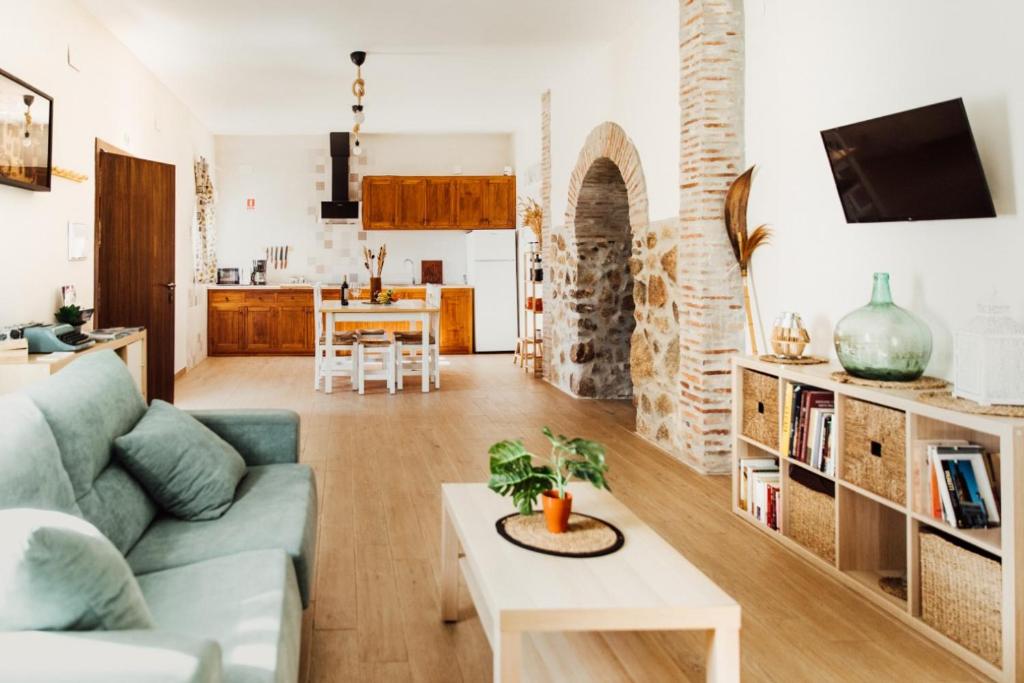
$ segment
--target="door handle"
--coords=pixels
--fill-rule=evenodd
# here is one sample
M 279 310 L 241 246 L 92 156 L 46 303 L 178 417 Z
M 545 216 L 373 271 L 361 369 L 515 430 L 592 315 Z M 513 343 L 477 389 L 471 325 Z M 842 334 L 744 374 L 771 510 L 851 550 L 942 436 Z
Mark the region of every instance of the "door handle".
M 168 289 L 168 301 L 172 304 L 174 301 L 174 295 L 176 287 L 176 282 L 170 282 L 162 284 Z

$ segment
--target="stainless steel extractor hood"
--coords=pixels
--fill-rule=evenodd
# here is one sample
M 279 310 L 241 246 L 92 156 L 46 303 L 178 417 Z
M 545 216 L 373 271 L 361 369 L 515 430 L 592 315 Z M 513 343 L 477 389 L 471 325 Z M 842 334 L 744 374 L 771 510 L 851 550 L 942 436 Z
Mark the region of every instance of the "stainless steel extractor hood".
M 331 170 L 331 201 L 324 201 L 321 205 L 321 219 L 325 222 L 351 222 L 359 217 L 359 202 L 349 200 L 349 164 L 350 152 L 349 133 L 331 132 L 330 137 Z

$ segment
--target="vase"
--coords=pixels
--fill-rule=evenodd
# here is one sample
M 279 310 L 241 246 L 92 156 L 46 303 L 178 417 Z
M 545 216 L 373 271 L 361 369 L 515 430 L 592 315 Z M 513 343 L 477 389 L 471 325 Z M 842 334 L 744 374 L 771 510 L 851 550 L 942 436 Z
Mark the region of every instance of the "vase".
M 848 314 L 839 321 L 834 331 L 834 343 L 840 363 L 849 374 L 866 379 L 888 381 L 913 381 L 923 374 L 932 353 L 932 335 L 926 324 L 913 314 L 893 303 L 890 290 L 888 273 L 875 273 L 871 300 L 867 305 Z
M 381 292 L 382 288 L 382 279 L 379 277 L 370 277 L 370 302 L 372 303 L 377 301 L 377 295 Z
M 800 358 L 810 340 L 808 332 L 804 327 L 801 318 L 798 313 L 783 312 L 774 320 L 771 341 L 772 349 L 775 355 L 780 358 L 793 359 Z
M 559 498 L 558 490 L 549 490 L 542 493 L 542 505 L 545 517 L 546 527 L 550 533 L 563 533 L 568 530 L 572 504 L 572 495 L 566 491 L 564 498 Z

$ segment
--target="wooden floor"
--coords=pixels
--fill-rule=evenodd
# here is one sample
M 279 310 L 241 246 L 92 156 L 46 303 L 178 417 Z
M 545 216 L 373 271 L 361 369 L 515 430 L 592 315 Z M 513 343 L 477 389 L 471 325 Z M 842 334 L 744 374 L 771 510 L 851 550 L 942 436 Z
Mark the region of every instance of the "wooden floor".
M 451 357 L 443 372 L 443 390 L 423 394 L 416 389 L 392 396 L 377 387 L 361 398 L 339 385 L 332 396 L 312 391 L 312 358 L 215 358 L 204 362 L 176 383 L 177 404 L 186 408 L 267 407 L 296 409 L 302 416 L 301 460 L 315 467 L 320 497 L 319 554 L 313 604 L 304 616 L 302 681 L 490 681 L 491 651 L 464 589 L 459 624 L 444 625 L 439 615 L 440 482 L 486 480 L 488 445 L 501 438 L 524 437 L 528 446 L 543 449 L 540 427 L 603 441 L 609 448 L 610 481 L 616 495 L 743 606 L 742 665 L 744 681 L 981 681 L 975 671 L 876 609 L 814 567 L 798 559 L 728 511 L 728 478 L 700 476 L 631 433 L 633 412 L 629 402 L 575 400 L 514 368 L 508 355 Z M 610 658 L 607 680 L 703 680 L 704 636 L 696 633 L 597 636 L 594 655 Z M 643 657 L 634 647 L 639 640 L 644 644 Z

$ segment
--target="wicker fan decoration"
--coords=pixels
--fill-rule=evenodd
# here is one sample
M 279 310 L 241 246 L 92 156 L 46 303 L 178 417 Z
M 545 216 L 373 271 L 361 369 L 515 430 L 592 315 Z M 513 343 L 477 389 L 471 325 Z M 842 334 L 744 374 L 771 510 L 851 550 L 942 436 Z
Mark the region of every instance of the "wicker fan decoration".
M 747 227 L 747 205 L 755 166 L 751 166 L 733 182 L 727 191 L 725 205 L 725 219 L 726 229 L 732 249 L 739 266 L 743 289 L 744 306 L 746 314 L 748 331 L 753 355 L 759 355 L 754 328 L 750 294 L 750 284 L 749 275 L 751 259 L 755 250 L 768 242 L 772 231 L 765 225 L 761 225 L 748 234 Z
M 524 225 L 530 227 L 537 239 L 539 246 L 542 240 L 543 209 L 535 199 L 527 197 L 526 199 L 520 198 L 518 204 L 518 211 Z

